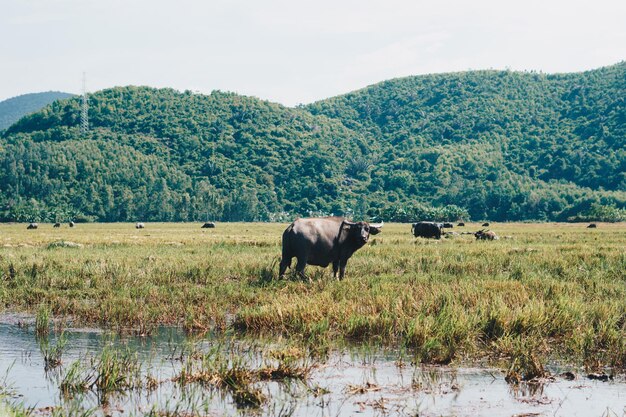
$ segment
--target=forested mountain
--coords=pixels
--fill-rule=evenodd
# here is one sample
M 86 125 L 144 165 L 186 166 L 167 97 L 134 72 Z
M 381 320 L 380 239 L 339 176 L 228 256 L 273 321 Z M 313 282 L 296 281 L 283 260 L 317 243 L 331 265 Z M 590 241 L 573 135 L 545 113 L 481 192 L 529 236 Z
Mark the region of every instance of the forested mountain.
M 410 220 L 423 217 L 507 220 L 540 219 L 564 220 L 594 207 L 626 206 L 626 146 L 625 115 L 626 63 L 583 73 L 554 75 L 500 71 L 481 71 L 411 77 L 387 81 L 355 92 L 304 106 L 289 108 L 254 98 L 216 91 L 209 96 L 148 87 L 124 87 L 100 91 L 89 97 L 90 132 L 80 133 L 80 98 L 58 101 L 34 114 L 24 117 L 5 131 L 0 141 L 0 209 L 5 220 L 84 218 L 102 220 L 221 220 L 284 219 L 300 214 L 327 213 L 377 216 L 387 220 Z
M 91 96 L 89 118 L 92 131 L 82 136 L 78 126 L 80 118 L 80 99 L 57 102 L 40 112 L 24 118 L 7 130 L 0 161 L 4 198 L 16 207 L 33 199 L 46 206 L 62 207 L 64 211 L 76 210 L 102 220 L 128 220 L 137 219 L 183 220 L 211 217 L 233 220 L 269 217 L 284 210 L 303 212 L 316 210 L 341 211 L 346 200 L 341 184 L 345 163 L 337 161 L 358 158 L 370 152 L 369 144 L 339 123 L 322 116 L 313 116 L 304 109 L 294 109 L 230 93 L 215 92 L 209 96 L 181 93 L 168 89 L 128 87 L 102 91 Z M 23 204 L 19 211 L 34 215 Z
M 346 127 L 378 139 L 387 147 L 371 176 L 383 179 L 381 186 L 388 193 L 396 188 L 398 196 L 426 196 L 435 204 L 456 204 L 468 208 L 474 218 L 516 219 L 525 218 L 557 218 L 560 211 L 576 211 L 587 205 L 593 190 L 595 198 L 624 201 L 626 180 L 626 62 L 584 73 L 552 75 L 503 71 L 479 71 L 405 78 L 387 81 L 344 96 L 329 99 L 307 106 L 312 113 L 340 120 Z
M 46 92 L 26 94 L 11 98 L 0 102 L 0 131 L 4 130 L 24 116 L 31 113 L 38 111 L 54 101 L 69 98 L 73 94 L 50 91 Z

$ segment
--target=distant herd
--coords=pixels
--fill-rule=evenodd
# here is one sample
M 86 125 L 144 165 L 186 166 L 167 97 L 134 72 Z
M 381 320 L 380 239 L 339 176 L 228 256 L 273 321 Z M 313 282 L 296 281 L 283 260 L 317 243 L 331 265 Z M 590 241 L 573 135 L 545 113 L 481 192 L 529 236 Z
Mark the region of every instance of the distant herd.
M 352 222 L 342 217 L 323 217 L 319 218 L 299 218 L 289 225 L 282 234 L 282 254 L 279 269 L 279 277 L 283 277 L 293 258 L 297 259 L 295 270 L 298 275 L 304 277 L 304 270 L 307 264 L 325 267 L 332 264 L 333 276 L 339 275 L 339 280 L 344 278 L 347 261 L 354 253 L 368 242 L 370 235 L 376 235 L 382 231 L 383 223 Z M 441 239 L 442 236 L 454 236 L 460 234 L 455 232 L 445 232 L 444 229 L 450 229 L 455 226 L 451 223 L 444 223 L 424 221 L 411 224 L 411 232 L 415 237 Z M 499 236 L 493 231 L 482 229 L 475 232 L 466 232 L 460 233 L 474 235 L 477 240 L 498 240 Z M 212 222 L 206 222 L 200 227 L 205 228 L 215 228 L 216 224 Z M 136 222 L 135 229 L 144 229 L 146 225 L 142 222 Z M 37 229 L 40 225 L 31 222 L 26 229 Z M 60 228 L 61 224 L 57 221 L 52 227 Z M 596 224 L 592 223 L 586 227 L 590 228 L 597 228 Z M 465 223 L 459 222 L 456 227 L 464 227 Z M 75 223 L 71 220 L 68 227 L 74 227 Z M 489 223 L 483 223 L 481 227 L 489 227 Z
M 422 222 L 413 223 L 411 229 L 412 234 L 416 237 L 441 239 L 440 238 L 445 235 L 449 235 L 453 236 L 458 234 L 454 232 L 445 232 L 443 229 L 455 227 L 450 223 L 442 223 L 422 221 Z M 495 232 L 482 229 L 476 232 L 465 232 L 462 234 L 473 234 L 477 240 L 498 240 L 499 238 Z M 464 227 L 465 223 L 461 222 L 456 225 L 459 227 Z M 482 227 L 488 227 L 490 223 L 483 223 Z
M 37 229 L 38 229 L 39 225 L 35 222 L 31 222 L 27 227 L 28 230 Z M 53 228 L 59 228 L 61 227 L 61 223 L 57 222 L 53 224 Z M 68 224 L 69 227 L 72 228 L 76 225 L 75 224 L 72 220 Z

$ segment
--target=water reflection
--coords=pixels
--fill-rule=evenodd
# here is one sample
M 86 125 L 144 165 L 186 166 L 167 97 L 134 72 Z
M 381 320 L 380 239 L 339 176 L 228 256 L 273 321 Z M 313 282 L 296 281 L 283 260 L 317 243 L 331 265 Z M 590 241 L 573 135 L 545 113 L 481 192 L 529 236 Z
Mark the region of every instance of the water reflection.
M 330 352 L 323 358 L 313 356 L 301 346 L 256 339 L 246 340 L 230 336 L 190 338 L 175 328 L 161 328 L 150 338 L 122 337 L 102 332 L 66 329 L 63 333 L 53 331 L 46 340 L 37 338 L 32 327 L 21 327 L 12 322 L 0 325 L 0 393 L 45 415 L 55 408 L 62 409 L 64 415 L 142 415 L 165 416 L 216 415 L 308 416 L 361 415 L 476 415 L 505 416 L 528 413 L 559 415 L 600 415 L 608 410 L 622 416 L 626 402 L 626 385 L 623 380 L 608 382 L 558 379 L 544 384 L 507 385 L 499 370 L 479 368 L 458 368 L 414 365 L 408 355 L 369 348 L 342 349 Z M 61 353 L 54 351 L 61 345 Z

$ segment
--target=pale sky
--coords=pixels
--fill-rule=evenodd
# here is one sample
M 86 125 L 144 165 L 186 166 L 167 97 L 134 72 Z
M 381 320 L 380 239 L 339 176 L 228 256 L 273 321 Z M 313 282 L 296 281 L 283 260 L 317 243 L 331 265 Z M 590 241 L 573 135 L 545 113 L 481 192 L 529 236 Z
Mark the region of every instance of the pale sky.
M 87 75 L 87 88 L 90 92 L 115 86 L 144 85 L 196 91 L 207 94 L 216 89 L 257 97 L 291 106 L 343 94 L 387 79 L 412 75 L 481 69 L 537 70 L 549 73 L 582 71 L 614 64 L 626 59 L 626 0 L 528 0 L 524 1 L 490 0 L 383 0 L 308 0 L 0 0 L 0 100 L 27 93 L 53 90 L 74 93 L 81 92 L 83 70 Z

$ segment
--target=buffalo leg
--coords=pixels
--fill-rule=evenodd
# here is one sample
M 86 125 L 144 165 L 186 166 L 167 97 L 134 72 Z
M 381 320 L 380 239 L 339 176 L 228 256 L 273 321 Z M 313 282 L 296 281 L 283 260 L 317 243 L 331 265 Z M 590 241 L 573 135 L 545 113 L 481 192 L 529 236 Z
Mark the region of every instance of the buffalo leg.
M 340 262 L 339 267 L 339 280 L 343 280 L 345 274 L 345 270 L 347 262 Z
M 304 279 L 306 278 L 306 275 L 304 274 L 304 270 L 306 266 L 306 257 L 302 257 L 304 258 L 298 258 L 297 261 L 296 267 L 296 271 L 301 278 Z
M 335 278 L 337 277 L 337 273 L 339 269 L 339 261 L 333 261 L 333 278 Z
M 283 278 L 285 273 L 286 269 L 291 267 L 291 259 L 289 258 L 285 258 L 281 259 L 279 270 L 279 278 Z

